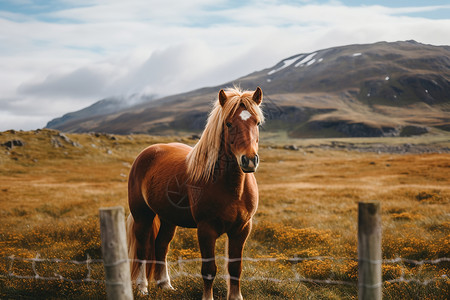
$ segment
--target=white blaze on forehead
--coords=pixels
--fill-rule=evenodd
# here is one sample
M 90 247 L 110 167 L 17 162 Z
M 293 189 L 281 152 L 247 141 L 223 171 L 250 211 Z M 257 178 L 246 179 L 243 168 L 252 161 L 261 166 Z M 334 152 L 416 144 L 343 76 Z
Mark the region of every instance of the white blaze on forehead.
M 251 115 L 247 110 L 243 110 L 240 115 L 241 119 L 245 121 L 251 117 Z

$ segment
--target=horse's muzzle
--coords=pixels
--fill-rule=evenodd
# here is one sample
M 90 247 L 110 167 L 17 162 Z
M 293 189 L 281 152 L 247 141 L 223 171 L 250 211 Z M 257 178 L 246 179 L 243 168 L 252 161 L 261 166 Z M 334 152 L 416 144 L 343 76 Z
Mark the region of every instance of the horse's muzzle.
M 255 172 L 258 166 L 259 162 L 259 157 L 257 154 L 252 158 L 250 158 L 245 155 L 242 155 L 240 163 L 240 166 L 241 168 L 244 173 L 250 173 Z

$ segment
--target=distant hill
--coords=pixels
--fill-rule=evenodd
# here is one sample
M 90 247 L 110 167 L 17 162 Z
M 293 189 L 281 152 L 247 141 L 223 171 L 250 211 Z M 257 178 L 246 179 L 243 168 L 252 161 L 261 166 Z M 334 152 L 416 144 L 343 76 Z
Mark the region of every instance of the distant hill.
M 264 93 L 264 110 L 267 116 L 266 131 L 286 131 L 290 137 L 346 137 L 399 136 L 419 135 L 432 131 L 450 131 L 450 47 L 426 45 L 411 41 L 390 43 L 382 42 L 364 45 L 352 45 L 321 50 L 315 52 L 294 55 L 281 61 L 273 67 L 258 71 L 228 83 L 219 86 L 201 89 L 146 102 L 124 109 L 120 109 L 100 115 L 76 112 L 48 123 L 47 127 L 67 132 L 86 132 L 91 131 L 124 134 L 135 133 L 168 134 L 179 132 L 201 132 L 205 123 L 210 104 L 221 88 L 237 85 L 244 89 L 253 89 L 257 86 L 261 86 Z M 68 118 L 76 114 L 77 118 Z
M 135 94 L 128 97 L 112 97 L 100 100 L 90 106 L 75 112 L 71 112 L 66 114 L 59 118 L 54 119 L 47 123 L 46 128 L 56 128 L 70 122 L 76 122 L 80 120 L 84 120 L 90 118 L 95 118 L 118 112 L 127 108 L 153 100 L 157 96 L 151 95 L 139 95 Z

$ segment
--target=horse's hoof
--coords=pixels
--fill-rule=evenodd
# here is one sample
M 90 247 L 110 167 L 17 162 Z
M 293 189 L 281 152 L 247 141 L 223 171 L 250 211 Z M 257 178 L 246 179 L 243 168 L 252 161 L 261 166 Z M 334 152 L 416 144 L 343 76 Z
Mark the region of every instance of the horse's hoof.
M 158 288 L 165 290 L 175 290 L 172 285 L 167 281 L 163 281 L 165 282 L 158 283 Z
M 141 295 L 146 296 L 148 296 L 149 295 L 148 290 L 148 288 L 140 288 L 139 286 L 139 290 L 141 294 Z
M 229 299 L 227 300 L 243 300 L 242 294 L 240 293 L 236 293 L 238 294 L 229 294 L 227 298 Z

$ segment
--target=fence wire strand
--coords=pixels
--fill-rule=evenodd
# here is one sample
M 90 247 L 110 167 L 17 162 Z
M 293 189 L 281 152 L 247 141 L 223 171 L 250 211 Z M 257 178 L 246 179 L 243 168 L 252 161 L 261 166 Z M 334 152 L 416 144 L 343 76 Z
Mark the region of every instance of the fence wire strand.
M 0 274 L 0 278 L 32 279 L 43 280 L 59 280 L 74 283 L 86 283 L 115 284 L 104 280 L 92 278 L 92 264 L 104 264 L 102 259 L 91 259 L 88 255 L 86 260 L 67 260 L 55 258 L 41 258 L 39 254 L 34 258 L 25 258 L 13 256 L 5 257 L 3 259 L 9 260 L 9 267 L 6 274 Z M 337 258 L 326 256 L 282 258 L 275 258 L 271 257 L 261 258 L 255 258 L 247 257 L 232 259 L 222 256 L 216 256 L 218 257 L 205 259 L 200 258 L 182 259 L 167 262 L 168 266 L 172 267 L 171 279 L 186 277 L 203 278 L 202 274 L 194 274 L 184 271 L 183 265 L 189 263 L 209 262 L 215 260 L 222 260 L 226 263 L 240 261 L 282 263 L 290 263 L 294 276 L 286 279 L 260 276 L 242 276 L 241 281 L 264 281 L 276 283 L 289 282 L 323 284 L 335 285 L 358 286 L 357 282 L 349 281 L 337 280 L 330 277 L 326 279 L 307 278 L 301 275 L 295 268 L 297 264 L 307 261 L 319 261 L 330 260 L 343 262 L 344 261 L 358 261 L 358 259 L 350 258 Z M 413 283 L 425 286 L 440 280 L 449 281 L 447 273 L 438 277 L 425 279 L 411 278 L 406 276 L 404 264 L 409 264 L 421 267 L 424 265 L 434 265 L 446 262 L 450 262 L 450 258 L 444 257 L 441 258 L 426 260 L 417 260 L 402 258 L 387 259 L 381 260 L 381 264 L 398 264 L 402 265 L 401 274 L 398 278 L 382 281 L 381 285 L 396 283 Z M 50 276 L 41 276 L 38 271 L 36 265 L 38 263 L 86 265 L 86 274 L 84 278 L 78 279 L 71 279 L 63 276 L 57 272 Z M 31 268 L 34 274 L 32 275 L 22 275 L 14 273 L 13 268 L 15 262 L 24 262 L 31 263 Z M 145 264 L 151 263 L 162 264 L 166 263 L 163 261 L 155 261 L 132 259 L 125 259 L 107 265 L 107 267 L 129 262 L 134 261 Z M 239 279 L 226 275 L 217 275 L 216 278 L 228 280 L 233 279 Z M 380 263 L 380 261 L 372 261 L 372 263 Z M 176 271 L 173 267 L 178 267 Z

